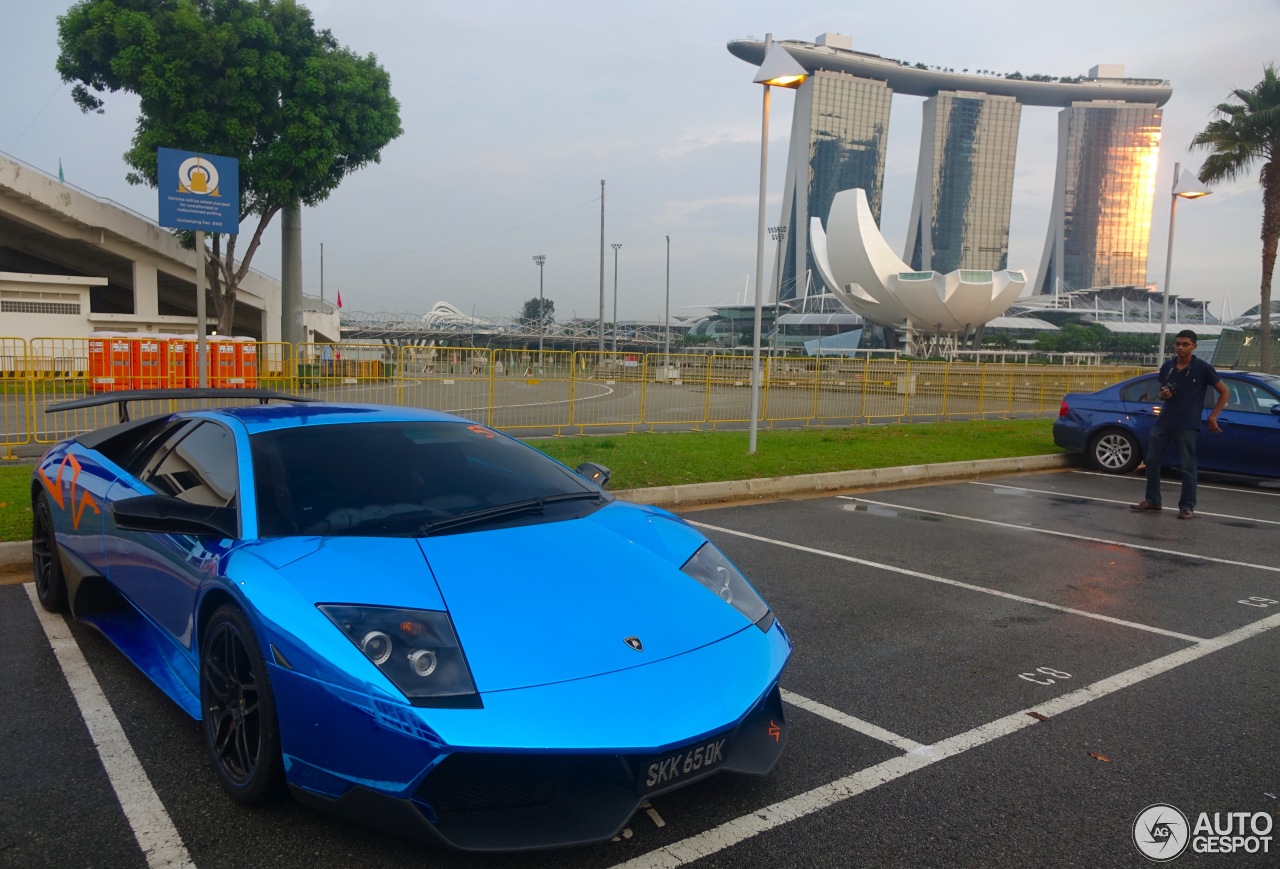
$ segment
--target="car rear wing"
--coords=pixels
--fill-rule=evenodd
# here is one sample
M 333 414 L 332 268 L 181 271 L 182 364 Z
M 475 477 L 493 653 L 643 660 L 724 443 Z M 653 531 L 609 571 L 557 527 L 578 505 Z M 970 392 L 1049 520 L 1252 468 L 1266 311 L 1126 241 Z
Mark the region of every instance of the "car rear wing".
M 265 404 L 272 400 L 308 403 L 318 401 L 314 398 L 294 395 L 266 389 L 218 388 L 191 388 L 161 389 L 154 389 L 114 391 L 49 405 L 45 409 L 46 413 L 67 411 L 116 403 L 121 424 L 129 421 L 129 403 L 134 401 L 209 399 L 257 399 L 259 404 Z

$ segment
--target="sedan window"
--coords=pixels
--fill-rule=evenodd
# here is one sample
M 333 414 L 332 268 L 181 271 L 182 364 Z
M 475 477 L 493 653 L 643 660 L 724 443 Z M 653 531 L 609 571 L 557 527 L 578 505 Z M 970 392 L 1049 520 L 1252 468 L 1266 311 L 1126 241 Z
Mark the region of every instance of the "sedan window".
M 1121 389 L 1121 400 L 1129 402 L 1143 402 L 1158 401 L 1158 382 L 1156 377 L 1152 376 L 1140 379 L 1125 385 Z
M 1276 403 L 1276 398 L 1263 388 L 1249 382 L 1232 378 L 1223 378 L 1223 383 L 1227 386 L 1229 398 L 1225 409 L 1237 411 L 1269 413 L 1271 406 Z M 1211 390 L 1206 393 L 1206 407 L 1212 407 L 1217 400 L 1217 391 Z

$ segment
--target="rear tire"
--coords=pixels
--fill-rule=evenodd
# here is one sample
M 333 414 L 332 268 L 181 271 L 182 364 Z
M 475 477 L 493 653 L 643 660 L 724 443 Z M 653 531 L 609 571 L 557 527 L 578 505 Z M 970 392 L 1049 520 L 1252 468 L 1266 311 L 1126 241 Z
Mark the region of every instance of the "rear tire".
M 36 497 L 33 507 L 32 564 L 37 596 L 43 608 L 52 613 L 61 613 L 67 610 L 67 590 L 59 558 L 53 518 L 47 495 L 42 492 Z
M 1102 472 L 1116 474 L 1126 474 L 1132 472 L 1141 462 L 1143 457 L 1140 443 L 1133 434 L 1120 429 L 1108 429 L 1097 434 L 1090 440 L 1087 450 L 1087 456 L 1091 465 Z

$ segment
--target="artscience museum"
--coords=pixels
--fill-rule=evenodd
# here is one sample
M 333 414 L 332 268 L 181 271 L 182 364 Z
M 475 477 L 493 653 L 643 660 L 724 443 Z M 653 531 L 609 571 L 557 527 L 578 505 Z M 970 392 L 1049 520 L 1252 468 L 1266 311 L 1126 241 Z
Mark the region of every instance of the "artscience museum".
M 1028 282 L 1024 271 L 1008 269 L 990 270 L 960 269 L 948 273 L 914 270 L 895 253 L 881 234 L 863 188 L 836 193 L 824 229 L 818 216 L 811 219 L 809 229 L 810 246 L 814 262 L 825 284 L 846 306 L 866 320 L 898 333 L 907 347 L 944 341 L 952 346 L 979 345 L 983 325 L 1003 313 L 1018 299 Z

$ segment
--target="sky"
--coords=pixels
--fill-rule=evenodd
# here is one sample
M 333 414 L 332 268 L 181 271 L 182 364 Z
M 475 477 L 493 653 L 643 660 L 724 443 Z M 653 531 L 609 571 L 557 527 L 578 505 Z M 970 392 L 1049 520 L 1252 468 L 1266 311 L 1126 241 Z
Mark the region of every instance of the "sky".
M 661 320 L 668 298 L 673 317 L 691 315 L 696 307 L 750 298 L 754 288 L 763 90 L 752 82 L 756 68 L 728 54 L 726 42 L 743 37 L 810 40 L 827 31 L 851 36 L 855 50 L 932 66 L 1060 75 L 1083 75 L 1096 64 L 1123 64 L 1127 76 L 1169 79 L 1174 90 L 1164 115 L 1148 261 L 1148 281 L 1163 288 L 1174 163 L 1195 171 L 1206 155 L 1189 144 L 1236 88 L 1251 88 L 1280 56 L 1280 0 L 1075 0 L 1065 3 L 988 0 L 980 4 L 913 0 L 883 3 L 816 0 L 790 8 L 757 0 L 657 0 L 620 4 L 581 0 L 445 2 L 429 0 L 309 0 L 315 23 L 358 54 L 372 53 L 390 74 L 405 133 L 383 149 L 381 161 L 349 176 L 328 200 L 302 212 L 304 292 L 332 300 L 341 291 L 344 310 L 421 315 L 441 299 L 475 315 L 515 317 L 540 286 L 534 255 L 544 254 L 543 288 L 559 319 L 598 317 L 601 293 L 601 180 L 604 184 L 604 319 L 614 320 L 615 242 L 618 320 Z M 67 183 L 155 219 L 157 191 L 127 184 L 124 160 L 137 120 L 137 100 L 127 93 L 107 94 L 104 115 L 82 114 L 56 72 L 56 18 L 72 5 L 66 0 L 8 2 L 0 33 L 0 151 L 56 177 L 60 162 Z M 1257 302 L 1260 282 L 1261 194 L 1257 170 L 1201 199 L 1179 201 L 1170 292 L 1209 302 L 1212 313 L 1236 316 Z M 1008 264 L 1034 277 L 1043 251 L 1053 185 L 1057 109 L 1024 106 L 1016 163 Z M 906 237 L 919 145 L 922 98 L 894 96 L 880 229 L 900 253 Z M 793 96 L 774 88 L 769 133 L 767 224 L 779 223 Z M 280 275 L 279 218 L 275 219 L 251 265 L 270 276 Z M 774 246 L 768 242 L 764 269 L 772 275 Z

